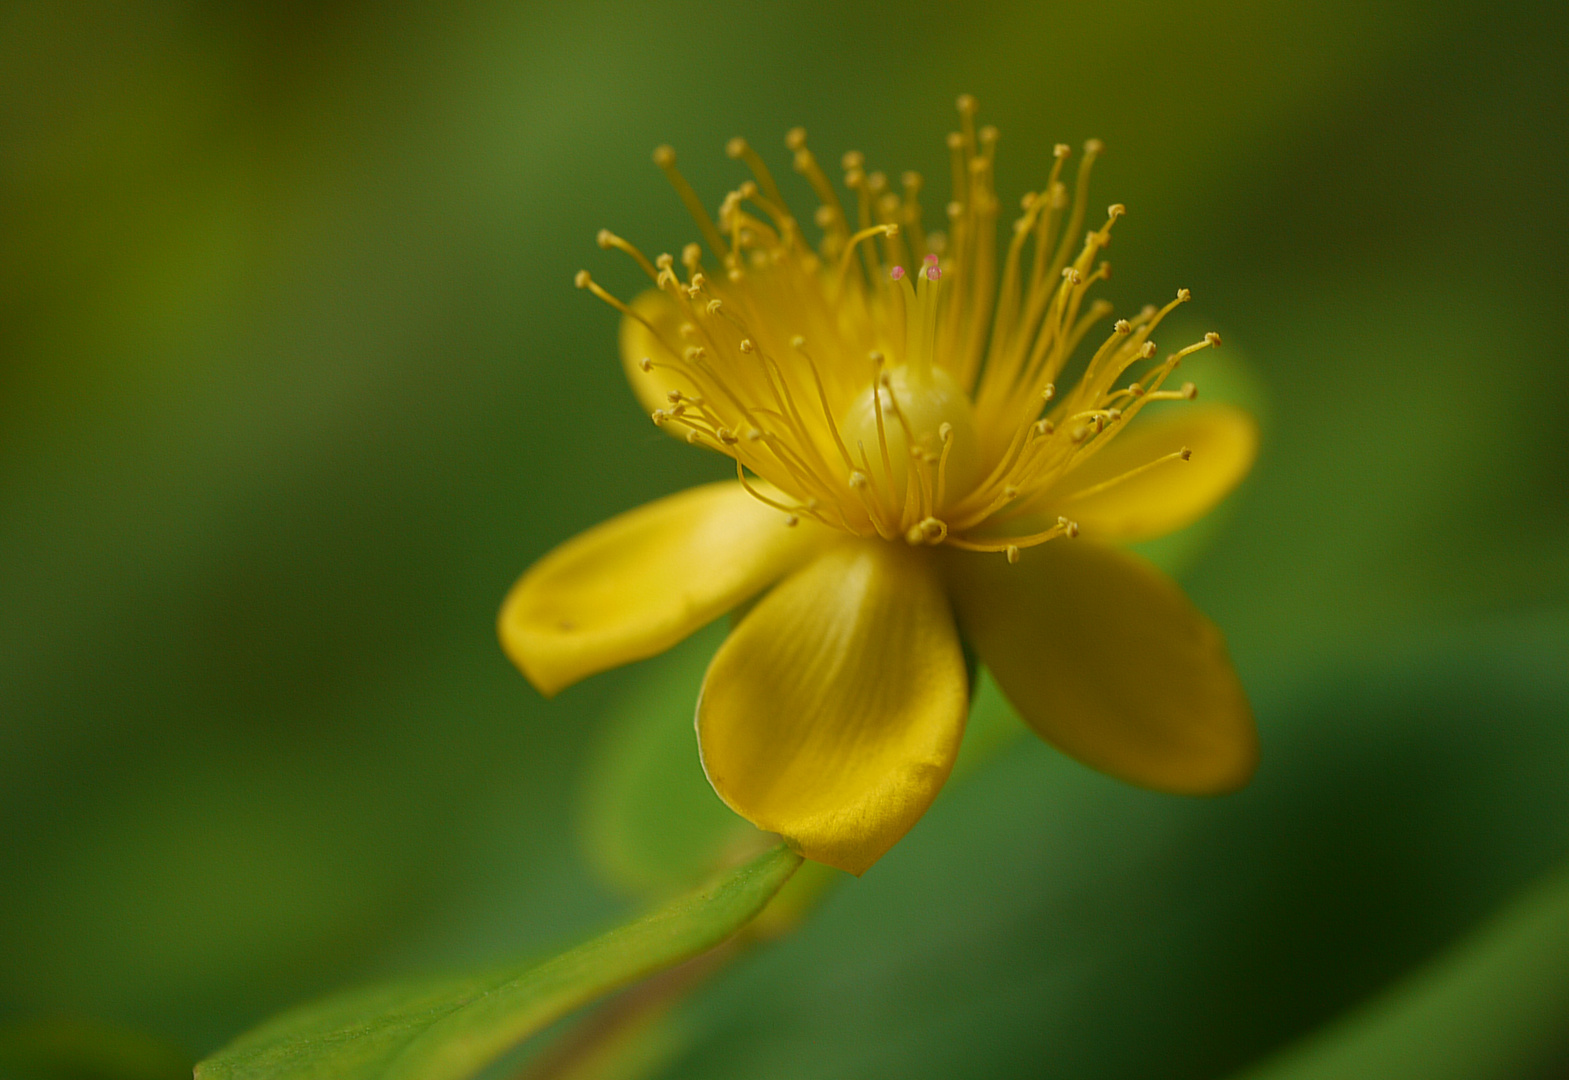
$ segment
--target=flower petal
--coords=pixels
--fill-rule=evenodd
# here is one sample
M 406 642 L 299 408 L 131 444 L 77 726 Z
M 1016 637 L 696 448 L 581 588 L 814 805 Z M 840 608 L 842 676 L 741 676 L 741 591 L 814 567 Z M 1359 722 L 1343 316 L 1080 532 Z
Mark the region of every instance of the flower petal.
M 658 290 L 648 290 L 636 297 L 631 306 L 634 311 L 659 331 L 659 336 L 655 335 L 644 322 L 633 316 L 622 315 L 619 333 L 619 349 L 624 371 L 632 390 L 646 412 L 670 408 L 669 391 L 695 392 L 690 383 L 670 369 L 676 360 L 660 340 L 679 345 L 680 312 L 672 301 Z M 683 441 L 688 429 L 678 424 L 666 424 L 661 429 Z M 646 371 L 641 367 L 645 359 L 657 365 Z
M 1058 540 L 1024 552 L 1017 566 L 1000 557 L 953 551 L 943 563 L 963 631 L 1023 719 L 1044 739 L 1091 766 L 1138 785 L 1176 793 L 1209 795 L 1244 785 L 1257 765 L 1257 737 L 1250 708 L 1217 629 L 1194 608 L 1178 586 L 1137 556 L 1080 540 Z
M 1109 543 L 1131 543 L 1177 531 L 1204 516 L 1246 476 L 1256 455 L 1259 434 L 1252 416 L 1227 404 L 1172 407 L 1158 415 L 1142 414 L 1100 452 L 1065 477 L 1041 499 L 1051 520 L 1060 514 L 1078 522 L 1082 537 Z M 1190 461 L 1170 460 L 1097 492 L 1075 496 L 1184 447 L 1192 449 Z
M 805 856 L 856 874 L 864 872 L 913 826 L 934 799 L 951 770 L 962 735 L 968 704 L 965 665 L 953 618 L 929 553 L 879 541 L 850 541 L 833 547 L 767 594 L 730 635 L 708 669 L 696 715 L 703 766 L 716 792 L 736 811 L 761 828 L 780 833 Z
M 588 675 L 661 652 L 784 575 L 816 551 L 828 530 L 807 521 L 788 529 L 783 514 L 755 500 L 737 482 L 723 482 L 681 492 L 610 519 L 556 548 L 522 576 L 504 601 L 497 624 L 504 650 L 542 693 L 550 695 Z

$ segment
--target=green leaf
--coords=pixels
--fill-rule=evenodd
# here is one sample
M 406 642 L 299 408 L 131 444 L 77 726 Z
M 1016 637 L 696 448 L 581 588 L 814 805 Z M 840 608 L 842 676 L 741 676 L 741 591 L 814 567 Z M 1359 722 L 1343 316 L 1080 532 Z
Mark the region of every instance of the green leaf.
M 244 1036 L 196 1068 L 198 1080 L 456 1080 L 469 1077 L 567 1013 L 629 983 L 701 953 L 728 938 L 757 915 L 802 862 L 800 857 L 780 846 L 735 869 L 709 887 L 690 894 L 544 962 L 468 976 L 419 981 L 349 992 L 287 1013 Z
M 1382 1080 L 1464 1080 L 1531 1075 L 1565 1047 L 1564 1018 L 1569 1015 L 1569 873 L 1566 869 L 1536 887 L 1455 948 L 1368 1005 L 1248 1074 L 1246 1080 L 1332 1080 L 1343 1077 L 1378 1077 Z

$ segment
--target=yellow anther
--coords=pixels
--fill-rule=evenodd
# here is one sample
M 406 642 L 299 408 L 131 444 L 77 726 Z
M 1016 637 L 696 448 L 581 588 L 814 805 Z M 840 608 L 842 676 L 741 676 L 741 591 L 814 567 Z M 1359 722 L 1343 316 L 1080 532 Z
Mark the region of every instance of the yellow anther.
M 1144 359 L 1149 359 L 1155 356 L 1157 351 L 1157 347 L 1155 343 L 1151 341 L 1146 341 L 1139 350 L 1138 355 Z
M 977 108 L 977 103 L 975 97 L 968 93 L 962 93 L 956 100 L 956 108 L 962 114 L 973 114 Z
M 790 344 L 793 349 L 800 350 L 804 349 L 806 342 L 805 338 L 800 335 L 795 335 L 790 340 Z
M 1056 384 L 1048 382 L 1042 390 L 1042 395 L 1043 401 L 1048 402 L 1052 401 L 1056 395 Z
M 1180 460 L 1187 461 L 1191 460 L 1192 454 L 1191 448 L 1184 446 L 1179 452 Z
M 1126 214 L 1126 208 L 1124 204 L 1117 203 L 1110 206 L 1107 211 L 1108 219 L 1113 221 Z
M 797 126 L 788 131 L 785 138 L 786 148 L 792 151 L 800 150 L 805 145 L 807 134 L 805 128 Z
M 862 472 L 857 470 L 850 473 L 848 479 L 848 485 L 852 488 L 862 488 L 866 486 L 867 482 L 867 476 Z
M 1185 400 L 1195 400 L 1199 390 L 1194 382 L 1185 382 L 1180 389 L 1180 393 Z
M 1054 145 L 1053 150 L 1053 156 L 1057 159 L 1064 159 L 1071 154 L 1071 147 L 1067 144 L 1059 143 Z
M 666 144 L 662 144 L 654 149 L 652 156 L 654 163 L 662 168 L 674 164 L 676 159 L 674 148 Z
M 1053 434 L 1055 430 L 1055 425 L 1048 419 L 1043 419 L 1036 422 L 1033 426 L 1035 434 L 1039 437 L 1044 437 Z
M 1216 348 L 1220 347 L 1221 343 L 1221 336 L 1217 333 L 1212 331 L 1205 334 L 1205 340 L 1211 347 Z
M 1128 334 L 1132 332 L 1132 325 L 1127 319 L 1119 319 L 1114 324 L 1113 329 L 1115 333 L 1122 334 Z
M 643 357 L 638 363 L 638 365 L 642 371 L 646 373 L 651 372 L 654 365 L 650 357 Z
M 1007 562 L 1011 565 L 1016 564 L 1020 561 L 1021 555 L 1020 548 L 1016 545 L 1008 545 L 1005 550 Z
M 588 288 L 592 282 L 589 272 L 585 270 L 579 270 L 574 277 L 574 284 L 577 288 L 582 289 Z
M 844 170 L 848 172 L 862 169 L 864 165 L 864 156 L 861 152 L 852 150 L 845 153 L 841 159 L 841 165 Z
M 1085 142 L 1084 149 L 1084 153 L 1088 156 L 1092 157 L 1098 155 L 1104 151 L 1105 145 L 1103 141 L 1093 138 Z
M 794 514 L 789 514 L 784 520 L 785 527 L 796 527 L 799 523 L 799 517 Z
M 1177 300 L 1184 303 L 1191 300 L 1191 291 L 1186 288 L 1178 289 L 1177 296 Z
M 756 350 L 756 344 L 749 338 L 742 338 L 738 347 L 742 353 L 750 354 Z

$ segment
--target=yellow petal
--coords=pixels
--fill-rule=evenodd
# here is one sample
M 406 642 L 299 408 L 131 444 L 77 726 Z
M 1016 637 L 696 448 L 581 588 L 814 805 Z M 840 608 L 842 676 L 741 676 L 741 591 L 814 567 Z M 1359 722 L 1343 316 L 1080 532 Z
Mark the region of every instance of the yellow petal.
M 826 530 L 805 520 L 793 529 L 785 525 L 785 515 L 760 503 L 734 481 L 693 488 L 607 520 L 555 549 L 526 572 L 506 597 L 497 625 L 504 649 L 541 692 L 550 695 L 588 675 L 661 652 L 789 572 L 821 545 Z
M 1063 539 L 1024 551 L 1017 566 L 998 556 L 952 551 L 943 563 L 962 628 L 1004 692 L 1028 724 L 1046 740 L 1093 767 L 1144 787 L 1185 794 L 1219 793 L 1244 785 L 1257 764 L 1257 738 L 1251 711 L 1217 629 L 1195 609 L 1176 584 L 1136 556 L 1081 540 Z
M 1156 415 L 1140 414 L 1125 431 L 1040 498 L 1049 520 L 1061 515 L 1078 522 L 1082 537 L 1103 542 L 1130 543 L 1152 538 L 1183 528 L 1204 516 L 1246 476 L 1256 455 L 1258 428 L 1250 415 L 1229 405 L 1215 404 L 1171 407 Z M 1189 460 L 1172 459 L 1115 483 L 1107 483 L 1139 467 L 1185 447 L 1193 451 Z
M 698 708 L 697 727 L 705 772 L 723 801 L 762 829 L 780 833 L 805 856 L 856 874 L 864 872 L 913 826 L 930 804 L 950 773 L 962 735 L 968 704 L 965 666 L 951 612 L 929 553 L 879 541 L 847 541 L 831 548 L 766 595 L 726 640 L 708 670 Z
M 679 328 L 681 317 L 674 303 L 658 290 L 649 290 L 638 296 L 631 305 L 634 311 L 659 331 L 658 337 L 638 318 L 623 315 L 619 335 L 620 356 L 627 379 L 639 402 L 647 413 L 671 407 L 668 394 L 672 389 L 695 394 L 694 386 L 670 369 L 676 359 L 662 342 L 681 347 Z M 682 440 L 689 429 L 679 424 L 665 424 L 660 429 Z M 646 359 L 656 365 L 646 372 L 642 366 Z

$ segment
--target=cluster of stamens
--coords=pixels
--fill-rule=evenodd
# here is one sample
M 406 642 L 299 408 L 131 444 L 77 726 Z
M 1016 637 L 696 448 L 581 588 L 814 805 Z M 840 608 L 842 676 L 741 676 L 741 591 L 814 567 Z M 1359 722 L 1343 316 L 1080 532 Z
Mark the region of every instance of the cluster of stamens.
M 677 260 L 666 253 L 650 260 L 621 237 L 602 230 L 598 244 L 626 252 L 652 280 L 656 291 L 625 304 L 580 271 L 576 281 L 639 323 L 648 350 L 637 366 L 665 395 L 653 421 L 734 460 L 738 477 L 754 497 L 783 511 L 792 525 L 804 516 L 858 535 L 1019 555 L 1020 549 L 1076 533 L 1071 503 L 1169 461 L 1187 459 L 1186 449 L 1078 491 L 1070 476 L 1154 400 L 1194 398 L 1195 387 L 1163 388 L 1184 356 L 1220 342 L 1214 334 L 1157 362 L 1151 332 L 1189 293 L 1115 323 L 1069 390 L 1057 382 L 1092 328 L 1111 314 L 1110 304 L 1086 296 L 1110 271 L 1101 255 L 1124 208 L 1113 204 L 1101 226 L 1083 233 L 1089 177 L 1101 144 L 1087 143 L 1070 194 L 1062 173 L 1071 151 L 1060 144 L 1045 188 L 1025 195 L 998 273 L 995 128 L 975 128 L 973 98 L 960 98 L 961 131 L 950 134 L 954 195 L 945 232 L 922 230 L 921 177 L 905 172 L 898 192 L 856 152 L 843 158 L 847 206 L 796 129 L 786 138 L 795 166 L 817 195 L 818 243 L 809 244 L 766 165 L 744 139 L 732 139 L 727 150 L 753 172 L 710 216 L 663 146 L 653 156 L 696 221 L 711 253 L 689 243 Z M 1119 386 L 1135 365 L 1142 374 Z

